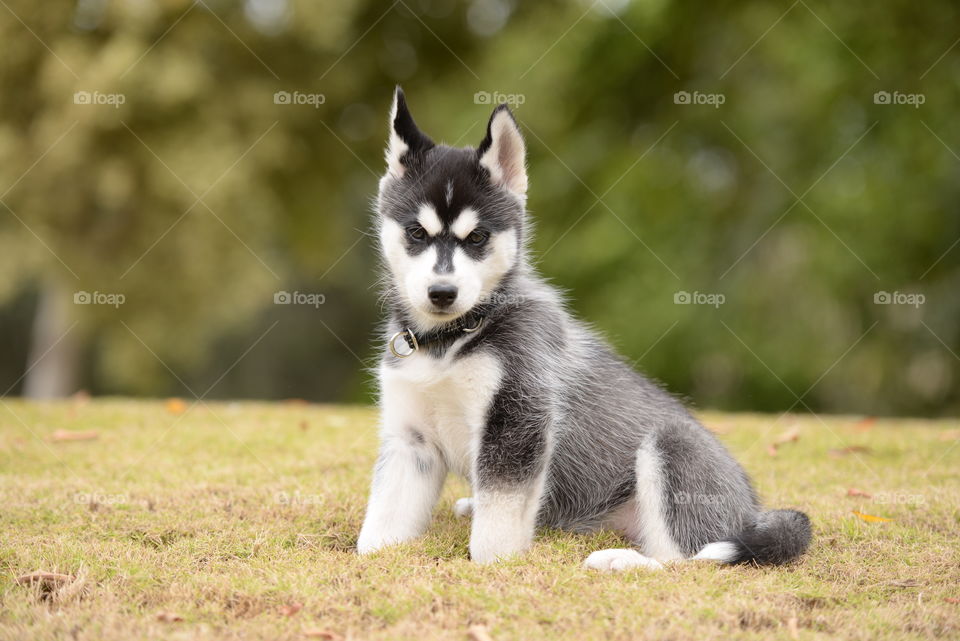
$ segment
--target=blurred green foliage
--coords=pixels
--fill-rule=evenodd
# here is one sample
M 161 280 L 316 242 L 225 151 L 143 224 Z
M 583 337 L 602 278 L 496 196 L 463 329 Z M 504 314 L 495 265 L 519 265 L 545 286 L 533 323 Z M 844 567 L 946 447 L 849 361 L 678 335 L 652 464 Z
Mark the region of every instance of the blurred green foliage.
M 533 248 L 543 274 L 569 292 L 572 308 L 599 328 L 637 366 L 700 405 L 731 409 L 943 414 L 960 411 L 960 216 L 960 127 L 955 117 L 960 75 L 960 7 L 946 0 L 886 3 L 882 10 L 855 3 L 727 1 L 709 4 L 663 0 L 519 3 L 506 0 L 440 1 L 214 1 L 9 0 L 0 11 L 0 245 L 0 381 L 19 394 L 44 365 L 23 376 L 35 361 L 75 370 L 69 384 L 95 393 L 367 400 L 377 317 L 377 261 L 368 235 L 392 87 L 402 82 L 418 123 L 435 138 L 460 145 L 479 143 L 494 96 L 510 99 L 527 137 L 531 178 L 529 207 L 537 227 Z M 123 294 L 122 306 L 72 304 L 76 292 Z M 279 291 L 323 294 L 323 305 L 276 305 Z

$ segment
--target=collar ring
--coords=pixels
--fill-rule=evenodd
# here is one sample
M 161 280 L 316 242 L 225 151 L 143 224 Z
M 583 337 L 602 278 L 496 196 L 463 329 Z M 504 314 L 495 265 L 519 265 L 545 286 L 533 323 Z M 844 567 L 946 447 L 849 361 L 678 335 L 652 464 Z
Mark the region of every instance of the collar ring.
M 392 336 L 389 341 L 388 346 L 392 354 L 398 358 L 406 358 L 410 356 L 419 349 L 419 344 L 414 333 L 408 329 L 403 329 Z M 402 338 L 409 351 L 402 352 L 397 349 L 396 340 Z

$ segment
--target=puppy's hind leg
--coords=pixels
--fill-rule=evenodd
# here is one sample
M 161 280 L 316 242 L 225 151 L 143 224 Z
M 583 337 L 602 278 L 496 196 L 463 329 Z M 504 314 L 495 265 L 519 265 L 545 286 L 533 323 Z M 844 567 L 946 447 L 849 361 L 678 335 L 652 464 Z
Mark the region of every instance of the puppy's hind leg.
M 628 548 L 603 550 L 592 553 L 584 563 L 585 567 L 607 571 L 619 571 L 639 567 L 663 569 L 662 563 L 680 559 L 684 557 L 672 535 L 667 520 L 664 499 L 667 491 L 662 459 L 655 440 L 648 437 L 637 451 L 635 470 L 636 478 L 636 495 L 612 515 L 608 525 L 621 532 L 637 545 L 639 549 Z

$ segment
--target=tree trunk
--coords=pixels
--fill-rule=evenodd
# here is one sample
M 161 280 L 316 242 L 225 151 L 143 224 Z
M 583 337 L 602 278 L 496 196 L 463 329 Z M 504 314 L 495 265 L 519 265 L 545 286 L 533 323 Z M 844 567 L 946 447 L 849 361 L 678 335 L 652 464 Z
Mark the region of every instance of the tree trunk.
M 62 398 L 70 395 L 76 391 L 79 365 L 80 345 L 80 336 L 73 320 L 74 293 L 66 291 L 59 283 L 47 283 L 41 290 L 33 324 L 31 341 L 23 390 L 23 397 L 38 399 Z

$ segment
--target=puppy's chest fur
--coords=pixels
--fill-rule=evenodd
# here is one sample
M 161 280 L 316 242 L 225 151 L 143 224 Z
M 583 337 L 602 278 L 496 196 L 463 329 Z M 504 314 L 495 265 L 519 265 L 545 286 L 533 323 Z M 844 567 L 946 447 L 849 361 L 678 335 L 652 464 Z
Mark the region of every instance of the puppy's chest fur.
M 485 424 L 488 411 L 502 380 L 503 372 L 499 358 L 481 350 L 461 358 L 455 358 L 456 344 L 443 359 L 419 353 L 390 365 L 383 364 L 380 371 L 382 410 L 382 428 L 386 436 L 402 438 L 418 447 L 435 448 L 445 460 L 450 470 L 466 478 L 471 479 L 477 446 Z

